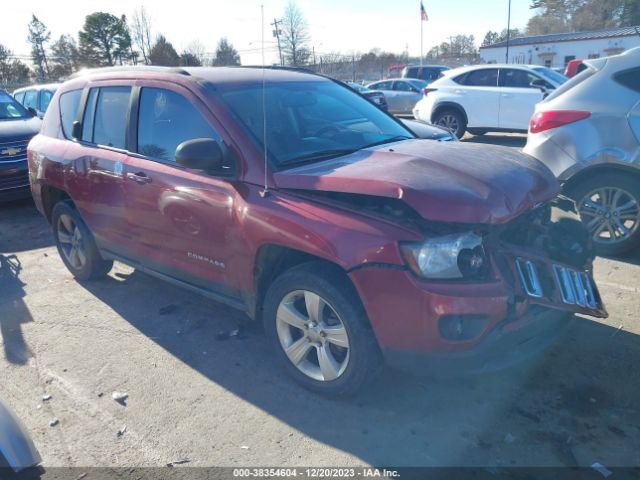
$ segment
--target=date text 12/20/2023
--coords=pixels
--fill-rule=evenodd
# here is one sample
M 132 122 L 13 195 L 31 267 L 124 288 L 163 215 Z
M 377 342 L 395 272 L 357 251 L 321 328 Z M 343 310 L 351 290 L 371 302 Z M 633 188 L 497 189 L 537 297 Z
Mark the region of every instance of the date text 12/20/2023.
M 233 478 L 294 478 L 299 476 L 303 478 L 400 478 L 399 472 L 395 470 L 365 467 L 359 468 L 331 468 L 324 467 L 320 468 L 239 468 L 233 469 Z

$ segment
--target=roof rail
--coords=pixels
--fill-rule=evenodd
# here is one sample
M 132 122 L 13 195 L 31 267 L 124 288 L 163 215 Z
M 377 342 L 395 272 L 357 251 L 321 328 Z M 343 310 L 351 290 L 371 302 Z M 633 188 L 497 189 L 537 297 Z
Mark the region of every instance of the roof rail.
M 119 66 L 84 69 L 74 73 L 67 78 L 69 80 L 83 76 L 102 73 L 121 72 L 147 72 L 170 73 L 174 73 L 187 76 L 190 76 L 190 73 L 182 68 L 178 67 L 156 66 L 148 66 Z
M 289 66 L 271 65 L 267 66 L 259 65 L 239 65 L 238 68 L 251 68 L 277 70 L 294 71 L 303 73 L 318 74 L 318 73 L 307 67 Z

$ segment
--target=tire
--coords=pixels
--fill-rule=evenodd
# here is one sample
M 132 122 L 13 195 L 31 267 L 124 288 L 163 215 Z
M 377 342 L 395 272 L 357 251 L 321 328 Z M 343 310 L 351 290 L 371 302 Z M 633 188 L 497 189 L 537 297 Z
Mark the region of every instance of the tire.
M 113 266 L 113 261 L 108 261 L 103 259 L 95 243 L 93 236 L 79 214 L 72 201 L 64 200 L 55 204 L 52 213 L 52 225 L 56 246 L 60 256 L 68 270 L 79 280 L 90 280 L 106 276 Z
M 595 250 L 600 255 L 618 255 L 640 246 L 640 183 L 636 176 L 613 172 L 602 174 L 595 175 L 591 178 L 572 187 L 567 193 L 575 202 L 582 221 L 587 227 L 591 233 Z M 601 232 L 596 236 L 596 230 L 602 227 L 606 230 Z M 622 224 L 626 231 L 622 230 L 617 226 Z M 612 235 L 615 241 L 611 241 Z
M 284 369 L 302 386 L 314 392 L 333 397 L 341 397 L 353 395 L 377 373 L 381 364 L 381 353 L 356 290 L 343 272 L 329 264 L 319 261 L 302 264 L 283 273 L 273 282 L 265 297 L 263 321 L 267 335 Z M 314 302 L 314 295 L 325 302 L 318 315 L 310 315 L 306 307 L 308 301 Z M 287 316 L 278 313 L 295 311 L 295 327 L 281 319 Z M 301 347 L 296 350 L 290 348 L 291 355 L 300 359 L 296 365 L 285 351 L 285 345 Z M 320 365 L 321 356 L 326 360 L 322 363 L 336 368 L 325 369 L 332 374 L 322 378 L 325 374 Z M 342 345 L 347 344 L 347 348 L 334 344 L 337 338 Z M 321 333 L 330 331 L 334 332 L 323 338 Z M 318 325 L 313 325 L 313 318 L 318 319 Z M 300 326 L 299 321 L 306 322 L 306 327 Z M 342 337 L 335 334 L 341 331 Z
M 473 135 L 476 136 L 482 136 L 486 134 L 487 132 L 486 130 L 476 129 L 469 129 L 468 132 Z
M 438 111 L 433 118 L 433 123 L 444 127 L 452 131 L 459 140 L 464 136 L 466 129 L 466 121 L 463 115 L 458 109 L 446 108 Z

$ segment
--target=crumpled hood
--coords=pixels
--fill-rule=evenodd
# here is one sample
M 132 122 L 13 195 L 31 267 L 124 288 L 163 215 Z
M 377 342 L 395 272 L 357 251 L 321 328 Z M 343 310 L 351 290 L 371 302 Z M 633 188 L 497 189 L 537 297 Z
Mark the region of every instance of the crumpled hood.
M 427 220 L 449 222 L 498 224 L 506 222 L 539 203 L 548 201 L 559 193 L 560 185 L 548 168 L 535 159 L 515 150 L 504 147 L 464 143 L 447 143 L 415 139 L 362 150 L 346 156 L 275 173 L 274 178 L 278 188 L 353 193 L 401 199 Z

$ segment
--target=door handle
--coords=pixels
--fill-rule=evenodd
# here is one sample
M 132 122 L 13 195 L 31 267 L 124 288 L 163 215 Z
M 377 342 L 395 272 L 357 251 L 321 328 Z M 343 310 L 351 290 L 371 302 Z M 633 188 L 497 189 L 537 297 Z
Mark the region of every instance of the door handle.
M 151 183 L 152 179 L 145 174 L 144 172 L 140 172 L 134 173 L 129 172 L 125 175 L 127 179 L 132 180 L 139 184 L 144 184 Z

